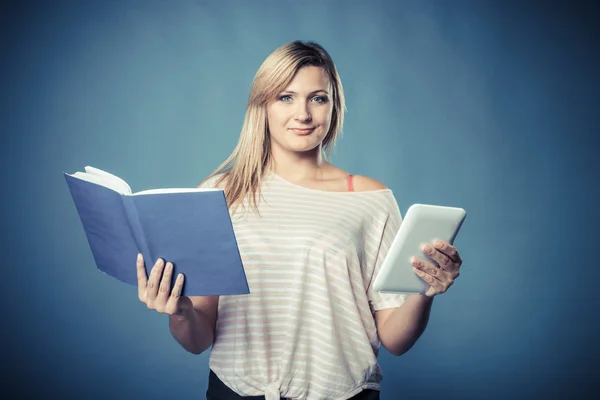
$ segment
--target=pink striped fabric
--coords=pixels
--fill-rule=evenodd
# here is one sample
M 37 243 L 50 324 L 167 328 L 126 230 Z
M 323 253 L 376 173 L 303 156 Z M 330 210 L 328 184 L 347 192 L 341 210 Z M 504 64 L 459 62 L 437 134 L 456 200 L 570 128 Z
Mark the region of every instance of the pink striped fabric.
M 209 366 L 227 386 L 242 396 L 265 395 L 267 400 L 286 398 L 314 400 L 331 399 L 348 399 L 364 389 L 379 389 L 382 375 L 377 359 L 380 345 L 374 320 L 374 310 L 401 306 L 407 298 L 403 295 L 381 294 L 372 290 L 371 283 L 401 223 L 401 216 L 392 191 L 388 189 L 360 192 L 330 192 L 301 187 L 273 174 L 264 177 L 259 216 L 250 211 L 233 210 L 232 219 L 251 293 L 243 296 L 220 296 L 215 341 L 211 350 Z M 205 186 L 215 183 L 213 178 Z

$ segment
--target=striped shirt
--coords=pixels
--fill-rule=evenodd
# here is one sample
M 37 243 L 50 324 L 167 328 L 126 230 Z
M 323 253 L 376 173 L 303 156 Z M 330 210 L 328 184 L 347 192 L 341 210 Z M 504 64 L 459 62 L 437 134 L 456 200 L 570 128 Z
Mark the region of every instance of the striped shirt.
M 333 192 L 300 187 L 272 173 L 263 178 L 259 207 L 260 213 L 233 209 L 231 216 L 250 290 L 250 295 L 220 296 L 215 338 L 208 365 L 226 385 L 241 396 L 265 395 L 267 400 L 286 398 L 311 400 L 332 399 L 348 399 L 364 389 L 380 389 L 382 374 L 377 360 L 380 344 L 374 319 L 374 310 L 401 306 L 407 296 L 374 292 L 371 285 L 401 223 L 401 218 L 397 203 L 390 189 L 355 192 Z M 214 178 L 204 186 L 209 186 L 215 182 Z

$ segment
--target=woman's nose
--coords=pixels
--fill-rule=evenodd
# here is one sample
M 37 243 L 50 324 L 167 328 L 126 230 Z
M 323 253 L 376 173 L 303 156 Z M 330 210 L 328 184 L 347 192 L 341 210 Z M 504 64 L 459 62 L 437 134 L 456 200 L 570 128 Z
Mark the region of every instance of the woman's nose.
M 299 121 L 309 121 L 313 118 L 308 108 L 307 103 L 303 102 L 299 102 L 299 105 L 295 113 L 295 119 Z

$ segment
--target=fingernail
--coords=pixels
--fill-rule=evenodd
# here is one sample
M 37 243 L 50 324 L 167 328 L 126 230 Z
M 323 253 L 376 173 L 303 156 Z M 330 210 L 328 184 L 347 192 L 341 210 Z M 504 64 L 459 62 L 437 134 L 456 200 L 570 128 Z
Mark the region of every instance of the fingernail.
M 422 248 L 422 249 L 426 254 L 430 254 L 432 251 L 432 250 L 431 246 L 427 245 L 423 245 Z
M 443 247 L 443 243 L 441 241 L 437 240 L 434 241 L 434 246 L 438 248 L 442 248 Z
M 163 261 L 162 258 L 159 258 L 156 263 L 159 267 L 160 266 L 163 265 Z
M 138 253 L 137 256 L 137 262 L 141 262 L 142 261 L 142 257 L 141 253 Z
M 414 258 L 411 260 L 411 264 L 416 267 L 416 266 L 420 266 L 418 265 L 420 264 L 418 259 Z

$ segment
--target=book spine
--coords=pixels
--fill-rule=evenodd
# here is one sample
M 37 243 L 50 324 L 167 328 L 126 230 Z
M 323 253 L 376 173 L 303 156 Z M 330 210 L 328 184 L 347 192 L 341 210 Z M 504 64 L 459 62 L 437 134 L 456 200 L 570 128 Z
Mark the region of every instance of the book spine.
M 156 261 L 151 253 L 140 221 L 138 212 L 134 202 L 131 196 L 122 195 L 121 197 L 128 220 L 130 228 L 132 232 L 138 248 L 140 252 L 143 256 L 147 271 L 149 271 Z

